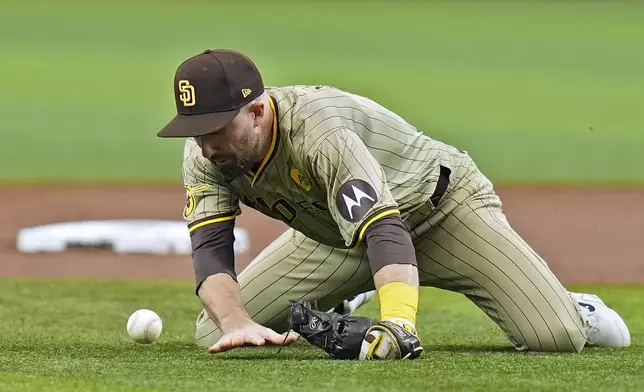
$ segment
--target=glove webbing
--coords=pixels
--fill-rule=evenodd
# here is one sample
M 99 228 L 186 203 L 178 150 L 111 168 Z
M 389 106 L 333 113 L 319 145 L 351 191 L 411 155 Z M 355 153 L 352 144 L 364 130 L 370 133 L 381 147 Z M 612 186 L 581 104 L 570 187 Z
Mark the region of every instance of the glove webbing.
M 352 322 L 356 322 L 353 320 L 346 320 L 351 315 L 343 315 L 336 313 L 331 315 L 331 320 L 327 324 L 325 328 L 310 334 L 308 338 L 313 337 L 319 334 L 327 332 L 332 329 L 333 336 L 337 339 L 341 339 L 341 335 L 337 328 L 339 326 L 341 321 Z M 291 321 L 288 329 L 284 339 L 279 348 L 276 354 L 279 354 L 290 333 L 293 329 L 293 321 Z M 292 300 L 290 302 L 294 303 L 298 301 Z M 325 341 L 325 345 L 328 343 Z M 333 328 L 334 325 L 336 328 Z

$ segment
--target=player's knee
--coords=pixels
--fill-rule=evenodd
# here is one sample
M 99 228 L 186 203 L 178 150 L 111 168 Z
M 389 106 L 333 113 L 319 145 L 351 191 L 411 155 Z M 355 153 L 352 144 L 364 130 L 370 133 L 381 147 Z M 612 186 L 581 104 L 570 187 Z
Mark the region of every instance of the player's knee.
M 221 333 L 217 326 L 204 309 L 201 312 L 197 318 L 195 325 L 195 340 L 197 345 L 201 347 L 209 347 L 213 345 L 217 342 L 220 337 Z
M 556 330 L 556 337 L 558 342 L 565 342 L 560 344 L 559 352 L 565 352 L 580 353 L 583 349 L 586 343 L 586 335 L 584 330 L 578 325 L 571 321 L 566 323 L 561 327 Z
M 548 329 L 548 336 L 542 335 L 540 342 L 538 351 L 551 352 L 580 353 L 583 349 L 586 343 L 586 336 L 584 330 L 571 320 L 570 321 L 561 323 L 556 323 L 555 326 L 551 325 Z

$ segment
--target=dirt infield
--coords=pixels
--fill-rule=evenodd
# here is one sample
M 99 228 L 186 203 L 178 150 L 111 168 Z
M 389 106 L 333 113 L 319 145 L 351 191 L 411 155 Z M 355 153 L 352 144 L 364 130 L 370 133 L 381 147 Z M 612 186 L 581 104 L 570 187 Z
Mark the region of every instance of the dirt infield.
M 75 220 L 138 218 L 171 219 L 180 221 L 184 200 L 183 191 L 178 187 L 116 187 L 67 186 L 0 188 L 0 276 L 165 279 L 193 279 L 191 259 L 186 256 L 147 256 L 119 255 L 106 250 L 77 250 L 61 253 L 25 254 L 16 252 L 16 233 L 23 227 Z M 504 202 L 505 211 L 511 224 L 546 260 L 552 269 L 564 283 L 644 283 L 644 266 L 639 250 L 642 246 L 644 229 L 644 189 L 621 190 L 609 189 L 557 189 L 503 188 L 498 191 Z M 251 246 L 246 256 L 237 258 L 237 270 L 241 269 L 265 246 L 285 228 L 283 224 L 245 208 L 237 223 L 249 232 Z

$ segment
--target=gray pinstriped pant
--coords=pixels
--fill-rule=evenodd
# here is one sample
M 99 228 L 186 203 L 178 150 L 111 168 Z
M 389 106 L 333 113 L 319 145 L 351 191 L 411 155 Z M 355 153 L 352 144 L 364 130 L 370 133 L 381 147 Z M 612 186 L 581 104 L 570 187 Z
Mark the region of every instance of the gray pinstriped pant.
M 544 261 L 520 237 L 511 227 L 501 209 L 501 203 L 490 182 L 475 169 L 454 184 L 436 210 L 430 203 L 406 218 L 416 250 L 420 282 L 422 286 L 429 286 L 462 293 L 488 315 L 505 333 L 512 344 L 519 350 L 567 352 L 580 352 L 586 343 L 586 333 L 575 303 Z M 242 297 L 250 314 L 256 322 L 282 333 L 288 328 L 287 317 L 290 306 L 289 299 L 317 300 L 320 309 L 329 309 L 348 297 L 373 289 L 372 275 L 364 247 L 353 249 L 338 249 L 321 244 L 290 228 L 258 255 L 254 261 L 238 276 Z M 205 311 L 197 319 L 196 340 L 199 346 L 210 346 L 218 340 L 221 333 Z

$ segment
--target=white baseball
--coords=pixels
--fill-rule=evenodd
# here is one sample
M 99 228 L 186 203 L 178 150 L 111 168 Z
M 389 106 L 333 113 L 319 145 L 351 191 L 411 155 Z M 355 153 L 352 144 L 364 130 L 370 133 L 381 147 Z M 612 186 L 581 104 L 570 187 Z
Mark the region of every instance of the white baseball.
M 143 344 L 150 344 L 158 339 L 162 331 L 162 321 L 158 314 L 151 310 L 147 309 L 139 309 L 130 316 L 127 323 L 127 333 L 135 342 Z

